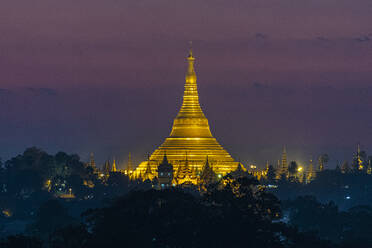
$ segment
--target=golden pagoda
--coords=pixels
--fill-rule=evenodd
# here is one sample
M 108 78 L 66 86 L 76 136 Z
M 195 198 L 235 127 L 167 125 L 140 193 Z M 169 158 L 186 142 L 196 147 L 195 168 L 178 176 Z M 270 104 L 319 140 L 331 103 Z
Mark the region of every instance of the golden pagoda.
M 113 164 L 112 165 L 111 172 L 117 172 L 116 162 L 114 158 L 113 160 Z
M 316 178 L 316 170 L 314 170 L 313 161 L 311 158 L 310 161 L 308 168 L 307 175 L 307 182 L 310 183 L 312 181 Z
M 286 146 L 284 146 L 283 149 L 282 155 L 281 164 L 277 172 L 276 179 L 280 179 L 282 177 L 288 178 L 289 176 L 288 168 L 287 157 Z M 279 165 L 279 160 L 278 162 L 278 167 Z
M 174 121 L 170 135 L 159 148 L 154 151 L 150 157 L 152 168 L 156 172 L 156 164 L 160 164 L 163 158 L 164 153 L 166 152 L 168 160 L 172 163 L 176 174 L 186 163 L 197 171 L 201 171 L 205 163 L 206 156 L 208 156 L 210 163 L 213 163 L 214 172 L 220 175 L 224 175 L 236 169 L 238 165 L 230 155 L 217 141 L 212 135 L 210 129 L 208 121 L 200 107 L 197 86 L 197 79 L 194 67 L 195 58 L 193 56 L 191 48 L 187 58 L 188 64 L 188 68 L 185 80 L 183 102 L 180 110 Z M 144 161 L 136 168 L 135 175 L 141 175 L 146 169 L 148 162 Z M 187 154 L 187 163 L 185 160 L 185 154 Z

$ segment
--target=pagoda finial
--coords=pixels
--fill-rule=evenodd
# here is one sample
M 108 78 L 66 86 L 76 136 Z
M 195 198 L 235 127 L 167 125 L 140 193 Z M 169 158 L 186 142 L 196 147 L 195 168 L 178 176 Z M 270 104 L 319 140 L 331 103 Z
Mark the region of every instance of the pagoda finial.
M 197 81 L 196 74 L 194 68 L 194 64 L 195 58 L 193 56 L 192 48 L 190 44 L 189 56 L 187 57 L 188 63 L 188 69 L 186 77 L 186 83 L 196 84 L 196 79 Z
M 189 48 L 190 46 L 189 51 L 189 57 L 193 57 L 192 48 L 192 41 L 189 41 Z

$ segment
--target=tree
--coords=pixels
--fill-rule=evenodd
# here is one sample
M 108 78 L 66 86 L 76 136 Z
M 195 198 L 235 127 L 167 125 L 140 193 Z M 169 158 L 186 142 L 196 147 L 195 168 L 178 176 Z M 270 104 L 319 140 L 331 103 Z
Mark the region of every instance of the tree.
M 51 233 L 58 229 L 68 225 L 76 223 L 76 220 L 69 215 L 67 208 L 64 207 L 60 201 L 56 199 L 52 199 L 44 203 L 39 209 L 36 216 L 36 221 L 27 228 L 31 231 L 30 232 L 41 236 L 42 237 L 47 237 Z
M 276 173 L 276 171 L 272 165 L 269 165 L 267 172 L 267 179 L 269 183 L 271 183 L 275 181 Z
M 298 165 L 296 161 L 291 161 L 288 167 L 288 169 L 290 176 L 292 179 L 293 181 L 293 179 L 296 175 L 298 170 Z
M 335 240 L 341 239 L 339 236 L 342 232 L 342 225 L 338 222 L 340 218 L 337 206 L 332 202 L 326 204 L 322 204 L 316 200 L 315 196 L 301 196 L 290 202 L 290 215 L 289 217 L 291 225 L 299 227 L 301 231 L 318 231 L 324 239 L 325 238 Z
M 129 177 L 126 175 L 119 172 L 110 172 L 109 176 L 106 182 L 107 186 L 107 192 L 110 197 L 117 197 L 125 194 L 128 192 L 129 182 Z
M 35 237 L 30 237 L 22 235 L 16 235 L 14 236 L 8 236 L 5 241 L 1 241 L 0 239 L 0 247 L 5 248 L 40 248 L 44 247 L 41 245 L 43 244 L 41 240 Z
M 344 161 L 341 167 L 341 172 L 345 174 L 345 173 L 349 173 L 350 172 L 350 168 L 348 162 L 346 161 Z
M 252 247 L 276 248 L 282 247 L 279 239 L 282 226 L 273 222 L 281 217 L 279 201 L 275 196 L 258 187 L 258 181 L 253 178 L 244 177 L 235 179 L 227 175 L 220 183 L 214 183 L 215 187 L 208 187 L 208 191 L 203 192 L 202 196 L 189 194 L 178 188 L 171 188 L 160 191 L 154 190 L 132 192 L 125 196 L 121 197 L 110 206 L 103 209 L 90 210 L 84 214 L 88 228 L 93 232 L 87 247 L 115 247 L 119 244 L 125 244 L 129 246 L 144 247 L 246 247 L 247 240 Z
M 52 248 L 85 248 L 87 243 L 90 238 L 90 235 L 86 228 L 84 224 L 81 224 L 77 225 L 71 225 L 58 229 L 49 236 L 49 247 Z
M 329 156 L 327 154 L 323 154 L 321 155 L 320 155 L 318 159 L 319 163 L 319 171 L 323 171 L 324 170 L 324 166 L 329 162 Z
M 92 181 L 98 177 L 91 168 L 85 166 L 80 160 L 79 156 L 74 154 L 70 155 L 63 152 L 59 152 L 55 155 L 50 155 L 38 148 L 33 147 L 25 150 L 23 154 L 17 156 L 7 161 L 6 164 L 4 173 L 5 183 L 8 192 L 11 197 L 26 199 L 32 194 L 40 190 L 45 190 L 55 194 L 67 194 L 71 191 L 80 199 L 85 197 L 88 191 L 88 186 L 87 181 Z

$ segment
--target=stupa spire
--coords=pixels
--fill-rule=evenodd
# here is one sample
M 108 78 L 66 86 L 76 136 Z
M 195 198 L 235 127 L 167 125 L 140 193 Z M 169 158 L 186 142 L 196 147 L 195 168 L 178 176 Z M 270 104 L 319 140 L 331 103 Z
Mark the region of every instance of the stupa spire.
M 131 152 L 129 152 L 128 157 L 127 169 L 127 173 L 132 173 L 133 171 L 133 163 L 132 159 Z
M 90 154 L 90 160 L 89 165 L 94 168 L 96 167 L 94 156 L 94 154 L 92 151 Z
M 208 121 L 203 112 L 200 106 L 197 85 L 197 78 L 194 66 L 195 59 L 193 55 L 192 49 L 190 49 L 189 54 L 187 58 L 188 63 L 188 67 L 185 79 L 185 84 L 184 88 L 183 101 L 180 111 L 175 119 L 170 137 L 206 137 L 210 138 L 213 137 L 210 131 L 209 125 Z
M 111 171 L 113 172 L 117 172 L 116 163 L 116 161 L 114 157 Z

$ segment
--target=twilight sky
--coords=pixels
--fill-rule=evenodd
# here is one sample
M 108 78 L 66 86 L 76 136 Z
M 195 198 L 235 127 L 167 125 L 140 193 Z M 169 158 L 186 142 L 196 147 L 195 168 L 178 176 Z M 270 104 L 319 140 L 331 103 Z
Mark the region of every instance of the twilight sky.
M 137 163 L 161 144 L 170 131 L 173 120 L 180 106 L 186 67 L 188 41 L 193 40 L 201 103 L 216 138 L 236 159 L 240 158 L 245 164 L 254 163 L 264 164 L 266 159 L 275 162 L 280 156 L 282 146 L 286 144 L 290 160 L 306 161 L 322 152 L 329 153 L 332 165 L 338 160 L 350 160 L 357 143 L 372 155 L 372 0 L 228 0 L 181 1 L 161 0 L 104 0 L 1 0 L 0 13 L 0 157 L 7 159 L 32 146 L 38 146 L 52 153 L 60 150 L 78 153 L 85 161 L 92 150 L 98 162 L 115 156 L 122 164 L 131 150 Z

